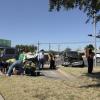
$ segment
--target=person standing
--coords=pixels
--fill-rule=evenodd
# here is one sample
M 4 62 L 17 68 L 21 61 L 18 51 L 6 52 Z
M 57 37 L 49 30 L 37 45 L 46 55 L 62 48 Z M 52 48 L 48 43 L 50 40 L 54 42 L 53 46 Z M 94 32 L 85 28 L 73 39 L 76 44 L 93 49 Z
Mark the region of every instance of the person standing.
M 40 70 L 42 68 L 43 70 L 44 66 L 44 50 L 40 50 L 40 53 L 39 51 L 38 56 L 39 68 Z
M 92 49 L 89 49 L 89 54 L 87 58 L 88 62 L 88 73 L 92 73 L 93 69 L 93 64 L 94 52 L 93 54 Z
M 49 55 L 50 65 L 50 69 L 56 69 L 55 61 L 55 57 L 51 52 Z

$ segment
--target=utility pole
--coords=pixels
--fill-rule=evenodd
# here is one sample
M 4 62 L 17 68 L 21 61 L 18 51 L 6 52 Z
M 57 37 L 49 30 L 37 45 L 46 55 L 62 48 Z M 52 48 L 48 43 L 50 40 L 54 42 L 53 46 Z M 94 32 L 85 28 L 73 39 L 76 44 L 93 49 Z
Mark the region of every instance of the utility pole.
M 96 13 L 94 9 L 93 15 L 93 19 L 94 31 L 94 39 L 95 51 L 95 68 L 96 66 L 96 51 L 97 47 L 96 42 Z
M 58 52 L 60 55 L 60 44 L 58 44 Z
M 38 40 L 38 47 L 37 45 L 38 49 L 37 47 L 39 53 L 40 46 L 40 42 Z
M 51 43 L 49 43 L 49 52 L 51 49 Z

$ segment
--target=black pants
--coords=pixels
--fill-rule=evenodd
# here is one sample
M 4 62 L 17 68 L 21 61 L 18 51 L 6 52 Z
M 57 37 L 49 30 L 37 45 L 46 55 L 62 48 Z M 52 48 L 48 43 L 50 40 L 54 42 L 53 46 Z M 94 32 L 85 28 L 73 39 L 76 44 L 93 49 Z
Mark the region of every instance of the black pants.
M 88 73 L 92 73 L 93 69 L 93 59 L 92 58 L 88 58 Z
M 42 68 L 43 70 L 44 66 L 44 59 L 40 59 L 39 62 L 39 68 L 41 69 Z
M 55 61 L 54 60 L 50 60 L 50 69 L 55 69 L 56 65 L 55 67 Z

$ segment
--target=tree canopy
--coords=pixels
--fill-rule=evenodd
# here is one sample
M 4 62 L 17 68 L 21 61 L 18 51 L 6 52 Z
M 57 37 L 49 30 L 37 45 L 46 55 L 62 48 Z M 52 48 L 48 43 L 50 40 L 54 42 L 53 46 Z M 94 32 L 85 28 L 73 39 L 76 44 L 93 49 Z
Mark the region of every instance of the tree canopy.
M 21 49 L 23 49 L 27 52 L 33 52 L 37 50 L 37 47 L 34 45 L 16 45 L 16 50 L 17 48 L 20 52 Z
M 92 50 L 94 50 L 94 46 L 91 44 L 90 44 L 86 46 L 85 49 L 86 50 L 88 48 Z
M 87 21 L 92 18 L 93 18 L 93 14 L 96 13 L 96 20 L 97 22 L 100 21 L 100 0 L 49 0 L 49 8 L 50 6 L 49 10 L 52 11 L 55 9 L 55 10 L 60 11 L 61 8 L 65 8 L 66 10 L 75 9 L 73 8 L 78 8 L 86 13 L 88 17 L 88 20 Z

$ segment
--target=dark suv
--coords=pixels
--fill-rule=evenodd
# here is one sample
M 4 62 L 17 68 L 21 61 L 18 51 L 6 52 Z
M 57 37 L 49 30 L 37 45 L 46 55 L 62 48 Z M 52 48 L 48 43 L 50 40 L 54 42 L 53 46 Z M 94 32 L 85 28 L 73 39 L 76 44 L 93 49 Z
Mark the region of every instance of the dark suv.
M 17 55 L 17 50 L 15 48 L 7 47 L 0 47 L 0 59 L 2 59 L 6 60 L 11 58 L 15 58 Z
M 61 65 L 66 66 L 79 66 L 83 67 L 84 66 L 84 62 L 81 54 L 76 51 L 70 51 L 66 52 L 66 53 L 64 57 L 64 63 Z

